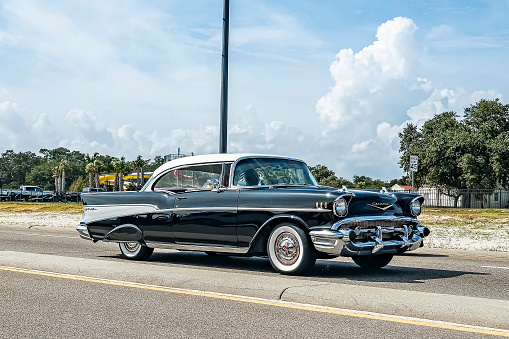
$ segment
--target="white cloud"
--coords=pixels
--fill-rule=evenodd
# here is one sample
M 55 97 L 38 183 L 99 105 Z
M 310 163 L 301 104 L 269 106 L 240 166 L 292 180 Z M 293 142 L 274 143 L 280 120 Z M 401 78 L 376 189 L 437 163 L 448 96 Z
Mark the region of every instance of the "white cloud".
M 326 126 L 323 136 L 327 143 L 338 145 L 333 166 L 338 174 L 348 178 L 358 173 L 375 177 L 396 178 L 401 171 L 398 164 L 399 156 L 399 132 L 410 122 L 419 125 L 436 114 L 446 111 L 453 110 L 461 115 L 464 108 L 483 98 L 490 99 L 502 96 L 495 91 L 479 91 L 470 93 L 460 88 L 453 90 L 436 86 L 419 74 L 421 57 L 426 51 L 415 37 L 417 27 L 411 19 L 398 17 L 383 24 L 378 28 L 376 41 L 355 54 L 350 48 L 339 51 L 329 70 L 336 84 L 318 101 L 316 108 L 321 120 Z M 445 34 L 448 30 L 445 26 L 434 30 L 429 36 Z
M 27 138 L 30 134 L 28 125 L 27 125 L 23 116 L 24 113 L 22 108 L 16 103 L 8 101 L 0 102 L 0 143 L 3 147 L 2 152 L 8 149 L 15 149 L 24 147 L 28 142 Z
M 416 78 L 416 66 L 419 61 L 418 57 L 422 50 L 421 46 L 415 41 L 414 36 L 417 27 L 411 19 L 398 17 L 383 24 L 377 30 L 377 40 L 371 45 L 356 53 L 349 49 L 343 49 L 337 55 L 330 68 L 331 74 L 335 81 L 335 85 L 328 94 L 320 99 L 317 104 L 317 110 L 321 120 L 328 125 L 326 132 L 337 130 L 345 131 L 355 125 L 355 122 L 367 120 L 379 120 L 388 115 L 393 116 L 401 112 L 395 112 L 395 108 L 403 108 L 416 99 L 424 84 Z

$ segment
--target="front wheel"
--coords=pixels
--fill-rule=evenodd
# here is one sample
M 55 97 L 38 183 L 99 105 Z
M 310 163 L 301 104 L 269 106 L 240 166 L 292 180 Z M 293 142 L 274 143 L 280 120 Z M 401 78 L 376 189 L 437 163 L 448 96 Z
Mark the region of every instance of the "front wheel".
M 369 255 L 357 256 L 353 256 L 352 258 L 355 263 L 362 268 L 373 269 L 381 268 L 389 264 L 393 257 L 393 254 L 381 254 L 379 255 L 373 256 Z
M 311 269 L 316 261 L 316 254 L 305 233 L 302 229 L 290 224 L 285 224 L 277 227 L 270 234 L 267 244 L 267 251 L 270 262 L 274 269 L 279 272 L 285 274 L 301 274 Z
M 120 250 L 121 252 L 121 256 L 126 259 L 133 260 L 147 260 L 152 254 L 154 249 L 141 244 L 138 242 L 133 242 L 129 243 L 119 243 Z

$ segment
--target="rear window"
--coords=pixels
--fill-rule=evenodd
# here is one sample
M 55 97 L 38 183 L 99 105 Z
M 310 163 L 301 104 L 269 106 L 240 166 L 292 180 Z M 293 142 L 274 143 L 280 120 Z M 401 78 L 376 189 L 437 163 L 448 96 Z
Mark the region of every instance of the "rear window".
M 170 171 L 164 175 L 155 183 L 154 190 L 161 189 L 179 188 L 192 189 L 206 189 L 211 187 L 211 181 L 215 180 L 220 183 L 222 170 L 222 164 L 206 164 L 204 165 L 199 165 L 180 168 Z

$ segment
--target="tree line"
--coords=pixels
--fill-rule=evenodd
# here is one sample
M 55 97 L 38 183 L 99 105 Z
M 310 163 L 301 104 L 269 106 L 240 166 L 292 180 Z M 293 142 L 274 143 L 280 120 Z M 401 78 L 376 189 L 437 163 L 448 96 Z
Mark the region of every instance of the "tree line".
M 502 104 L 499 99 L 489 100 L 484 99 L 464 109 L 463 117 L 452 111 L 443 112 L 426 121 L 420 128 L 414 124 L 408 124 L 400 134 L 400 166 L 408 173 L 410 165 L 410 155 L 419 156 L 419 169 L 414 178 L 416 187 L 431 186 L 458 199 L 463 189 L 486 189 L 509 188 L 509 105 Z M 16 153 L 12 149 L 2 153 L 0 159 L 0 187 L 7 189 L 16 189 L 23 185 L 37 185 L 47 190 L 64 191 L 81 191 L 83 187 L 99 187 L 99 173 L 115 173 L 113 190 L 124 190 L 123 176 L 128 173 L 137 172 L 137 182 L 131 190 L 141 186 L 141 170 L 152 171 L 164 163 L 164 159 L 160 156 L 146 160 L 139 156 L 134 161 L 127 161 L 124 157 L 118 158 L 96 153 L 90 155 L 60 147 L 55 149 L 40 149 L 39 155 L 29 151 Z M 309 167 L 319 184 L 335 187 L 370 188 L 392 187 L 394 184 L 409 185 L 409 176 L 387 181 L 356 175 L 350 181 L 342 177 L 337 177 L 333 171 L 321 164 Z
M 53 190 L 57 192 L 74 191 L 80 191 L 85 187 L 100 187 L 99 176 L 105 173 L 114 173 L 114 184 L 106 188 L 117 191 L 123 189 L 124 185 L 123 179 L 124 175 L 133 172 L 137 174 L 137 182 L 128 189 L 135 189 L 141 187 L 141 175 L 142 169 L 146 172 L 151 172 L 164 163 L 163 157 L 157 156 L 152 160 L 146 160 L 139 156 L 133 161 L 128 161 L 123 157 L 117 158 L 97 153 L 90 155 L 60 147 L 55 149 L 40 149 L 39 155 L 30 151 L 17 153 L 12 150 L 8 150 L 0 155 L 0 186 L 4 189 L 17 189 L 23 185 L 36 185 L 46 190 Z M 338 178 L 333 171 L 322 165 L 309 167 L 319 184 L 337 187 L 372 188 L 390 187 L 396 183 L 401 184 L 407 184 L 407 178 L 397 179 L 387 182 L 365 176 L 354 175 L 353 181 L 348 181 L 342 177 Z
M 442 192 L 458 199 L 461 194 L 458 190 L 473 189 L 509 189 L 509 105 L 501 103 L 499 99 L 489 100 L 484 99 L 464 109 L 463 116 L 459 116 L 456 112 L 448 111 L 436 115 L 431 119 L 426 121 L 420 129 L 414 124 L 408 124 L 400 134 L 400 165 L 404 170 L 409 171 L 409 159 L 411 155 L 417 155 L 419 159 L 419 168 L 415 175 L 415 185 L 419 187 L 428 186 L 439 188 Z
M 396 184 L 401 185 L 408 185 L 408 176 L 404 176 L 399 179 L 394 179 L 389 181 L 385 181 L 378 179 L 374 179 L 370 177 L 362 175 L 354 175 L 352 182 L 342 177 L 337 177 L 335 173 L 324 165 L 318 164 L 319 165 L 308 167 L 319 184 L 321 185 L 340 188 L 344 186 L 349 188 L 368 189 L 380 189 L 383 187 L 389 188 Z
M 141 185 L 141 175 L 142 169 L 148 173 L 164 163 L 163 157 L 157 155 L 152 161 L 139 156 L 133 161 L 127 161 L 124 157 L 118 158 L 96 153 L 92 155 L 82 153 L 78 151 L 71 151 L 62 147 L 54 149 L 40 149 L 39 155 L 30 151 L 17 153 L 9 149 L 0 155 L 0 186 L 4 189 L 17 189 L 23 185 L 36 185 L 46 190 L 53 190 L 57 192 L 72 191 L 80 191 L 85 187 L 99 187 L 99 175 L 103 173 L 115 173 L 115 178 L 112 190 L 124 190 L 123 175 L 137 172 L 137 183 L 129 189 L 135 189 Z

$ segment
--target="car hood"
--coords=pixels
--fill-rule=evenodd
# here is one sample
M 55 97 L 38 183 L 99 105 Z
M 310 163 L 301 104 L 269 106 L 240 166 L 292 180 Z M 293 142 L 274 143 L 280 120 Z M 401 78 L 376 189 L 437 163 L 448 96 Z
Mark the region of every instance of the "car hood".
M 321 201 L 326 206 L 331 209 L 333 208 L 333 203 L 339 196 L 344 196 L 348 203 L 348 215 L 354 215 L 358 216 L 367 215 L 405 215 L 406 206 L 409 200 L 420 196 L 413 194 L 406 194 L 400 197 L 398 193 L 392 193 L 384 191 L 373 190 L 341 189 L 325 186 L 275 186 L 273 189 L 289 192 L 289 196 L 296 196 L 300 197 L 300 201 L 307 200 L 309 204 L 320 206 Z

